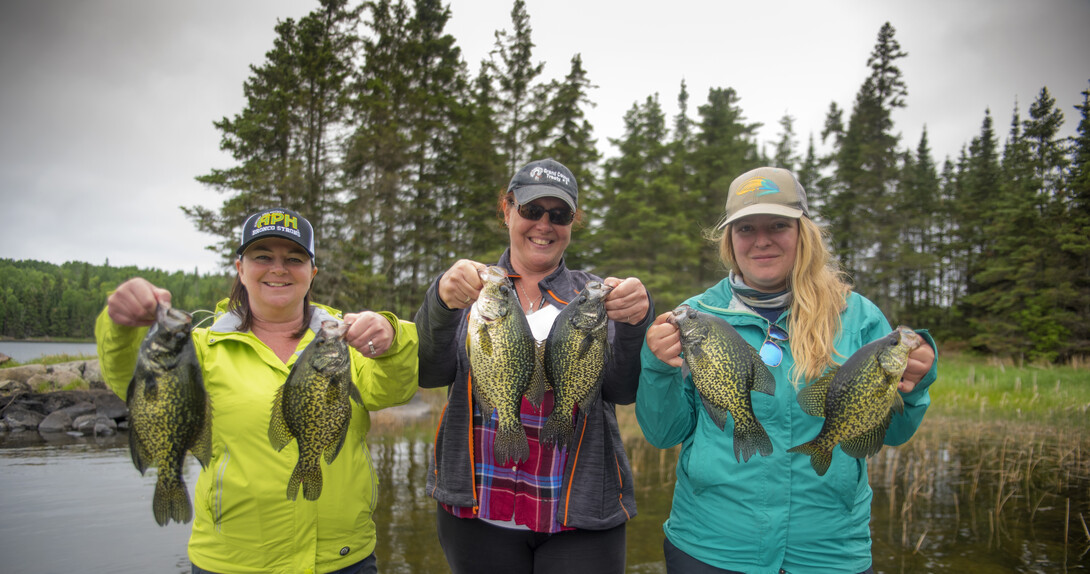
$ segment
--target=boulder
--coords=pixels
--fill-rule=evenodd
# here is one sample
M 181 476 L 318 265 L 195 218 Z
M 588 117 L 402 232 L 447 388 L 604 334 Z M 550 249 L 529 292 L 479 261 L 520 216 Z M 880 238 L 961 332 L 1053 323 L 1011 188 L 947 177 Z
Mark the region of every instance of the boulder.
M 66 412 L 62 410 L 58 410 L 49 414 L 39 423 L 38 428 L 39 433 L 52 433 L 65 432 L 71 429 L 72 417 Z
M 98 415 L 94 413 L 89 413 L 74 418 L 71 425 L 72 430 L 87 435 L 93 434 Z
M 122 399 L 112 392 L 108 392 L 96 391 L 94 401 L 98 414 L 116 420 L 123 419 L 127 419 L 129 415 L 127 405 Z
M 117 425 L 115 421 L 111 418 L 100 415 L 96 419 L 93 430 L 95 436 L 108 436 L 116 433 Z
M 96 408 L 93 402 L 89 401 L 82 401 L 59 409 L 67 414 L 74 419 L 83 415 L 96 413 Z
M 5 380 L 0 380 L 0 394 L 25 394 L 31 392 L 31 389 L 27 382 L 7 379 Z
M 36 429 L 45 417 L 45 415 L 23 407 L 19 405 L 12 405 L 4 411 L 3 420 L 7 425 L 10 430 L 23 430 Z
M 0 378 L 23 382 L 27 382 L 33 375 L 44 374 L 48 372 L 46 366 L 41 364 L 29 364 L 20 366 L 3 369 L 0 372 Z

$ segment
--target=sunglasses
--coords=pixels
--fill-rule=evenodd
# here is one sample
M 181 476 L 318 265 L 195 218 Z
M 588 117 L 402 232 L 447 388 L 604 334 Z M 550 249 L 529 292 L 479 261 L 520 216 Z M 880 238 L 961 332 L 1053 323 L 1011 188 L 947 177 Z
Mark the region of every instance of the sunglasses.
M 782 362 L 783 356 L 783 351 L 777 343 L 787 341 L 789 337 L 786 331 L 774 324 L 770 324 L 767 336 L 759 351 L 760 356 L 764 363 L 771 367 L 777 367 Z
M 543 214 L 547 212 L 551 223 L 555 225 L 569 225 L 574 221 L 575 214 L 569 207 L 560 207 L 548 209 L 536 204 L 517 205 L 517 211 L 521 217 L 527 220 L 534 221 L 540 220 Z

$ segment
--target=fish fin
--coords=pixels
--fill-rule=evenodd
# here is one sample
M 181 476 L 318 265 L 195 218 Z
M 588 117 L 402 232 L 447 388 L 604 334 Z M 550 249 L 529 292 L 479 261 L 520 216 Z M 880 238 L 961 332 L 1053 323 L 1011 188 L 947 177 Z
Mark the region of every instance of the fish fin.
M 274 396 L 268 433 L 270 443 L 277 452 L 281 450 L 294 438 L 283 415 L 283 396 L 286 384 L 278 388 Z
M 485 325 L 481 325 L 478 330 L 479 342 L 478 348 L 487 355 L 492 355 L 493 351 L 491 338 L 489 330 Z
M 325 451 L 324 457 L 327 464 L 332 464 L 337 457 L 345 442 L 349 424 L 347 420 L 342 428 L 337 442 L 328 446 Z
M 210 404 L 206 401 L 204 414 L 202 423 L 188 448 L 201 464 L 203 468 L 207 468 L 211 460 L 212 456 L 211 426 L 212 418 Z
M 753 376 L 749 390 L 775 396 L 776 381 L 774 376 L 760 358 L 756 350 L 751 348 L 756 355 L 757 360 L 753 363 Z
M 569 446 L 574 435 L 574 424 L 572 419 L 564 414 L 560 409 L 554 409 L 547 420 L 541 431 L 540 439 L 542 443 L 548 445 Z
M 903 415 L 905 408 L 905 404 L 901 395 L 900 392 L 895 392 L 894 395 L 892 407 L 891 406 L 892 410 L 898 414 Z
M 316 464 L 305 472 L 302 479 L 303 494 L 305 499 L 309 501 L 316 501 L 321 495 L 323 486 L 322 473 L 320 464 Z
M 884 440 L 891 417 L 892 410 L 886 416 L 882 424 L 876 426 L 860 436 L 841 441 L 841 448 L 848 455 L 858 459 L 865 458 L 877 453 L 883 445 Z
M 153 376 L 145 377 L 144 384 L 144 400 L 147 402 L 157 402 L 158 398 L 158 383 L 157 378 Z
M 528 460 L 529 456 L 529 450 L 527 437 L 521 423 L 516 420 L 516 425 L 499 425 L 496 431 L 494 446 L 494 458 L 502 467 L 511 462 L 518 462 Z
M 808 442 L 791 448 L 786 452 L 793 453 L 800 453 L 810 456 L 811 465 L 819 476 L 823 476 L 828 470 L 831 464 L 832 455 L 832 451 L 823 449 L 817 445 L 815 441 Z
M 138 430 L 134 427 L 129 430 L 129 440 L 130 454 L 134 465 L 143 477 L 146 471 L 147 467 L 146 461 L 148 459 L 140 442 Z
M 751 423 L 742 423 L 736 419 L 734 429 L 734 438 L 733 443 L 736 460 L 746 462 L 759 451 L 762 456 L 772 455 L 773 449 L 770 438 L 757 419 L 753 418 Z
M 546 376 L 544 364 L 544 359 L 545 341 L 535 341 L 535 358 L 533 370 L 529 385 L 524 395 L 535 408 L 539 408 L 543 401 L 546 389 Z
M 596 339 L 592 332 L 586 332 L 579 342 L 578 349 L 576 356 L 578 360 L 582 360 L 586 358 L 587 353 L 592 349 Z
M 478 409 L 485 421 L 490 418 L 495 408 L 490 399 L 478 384 L 473 387 L 473 394 L 475 398 Z
M 811 384 L 800 390 L 797 396 L 797 400 L 800 406 L 805 413 L 813 416 L 824 417 L 825 405 L 830 383 L 835 372 L 834 370 L 827 373 Z
M 350 375 L 346 371 L 346 375 L 348 379 L 347 384 L 348 384 L 349 394 L 350 399 L 356 402 L 358 405 L 363 406 L 363 401 L 361 393 L 358 387 L 352 380 Z
M 728 412 L 717 407 L 702 395 L 700 395 L 706 411 L 720 430 L 725 430 L 725 426 Z
M 156 521 L 160 526 L 164 526 L 172 519 L 179 523 L 189 523 L 192 519 L 192 506 L 185 486 L 180 474 L 175 479 L 170 476 L 171 469 L 160 468 L 153 496 L 152 509 Z

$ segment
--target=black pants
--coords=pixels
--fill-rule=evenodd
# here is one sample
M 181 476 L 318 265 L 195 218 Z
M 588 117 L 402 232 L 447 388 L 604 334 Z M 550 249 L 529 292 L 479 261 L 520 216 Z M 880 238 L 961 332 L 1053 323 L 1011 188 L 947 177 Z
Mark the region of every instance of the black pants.
M 463 519 L 455 517 L 439 507 L 437 511 L 437 531 L 440 544 L 453 574 L 521 574 L 623 574 L 625 569 L 625 524 L 603 531 L 581 529 L 550 534 L 499 527 L 478 519 Z
M 363 560 L 347 567 L 338 570 L 328 574 L 377 574 L 377 570 L 376 555 L 373 553 Z M 191 564 L 191 574 L 213 574 L 214 573 L 201 569 L 195 565 Z
M 722 569 L 709 565 L 690 556 L 672 544 L 668 539 L 664 539 L 664 552 L 667 574 L 745 574 L 740 572 Z M 860 574 L 874 574 L 873 568 L 869 568 Z

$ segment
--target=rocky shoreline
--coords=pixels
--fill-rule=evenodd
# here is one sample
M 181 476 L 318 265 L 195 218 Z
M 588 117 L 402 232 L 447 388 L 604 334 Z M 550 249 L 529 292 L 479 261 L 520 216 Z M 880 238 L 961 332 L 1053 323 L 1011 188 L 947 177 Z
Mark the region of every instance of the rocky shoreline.
M 129 414 L 125 402 L 105 386 L 97 360 L 82 360 L 51 365 L 31 364 L 0 370 L 0 432 L 19 432 L 36 431 L 41 434 L 64 433 L 79 436 L 96 436 L 109 435 L 127 427 Z M 84 381 L 90 387 L 86 390 L 64 390 L 78 381 Z
M 128 428 L 129 413 L 125 402 L 105 386 L 97 358 L 49 365 L 32 364 L 0 369 L 0 433 L 36 432 L 43 436 L 56 436 L 59 432 L 73 436 L 107 436 Z M 433 408 L 417 394 L 408 404 L 371 413 L 372 424 L 392 424 L 403 423 L 429 416 Z M 88 390 L 64 390 L 69 386 L 80 381 L 87 382 Z

